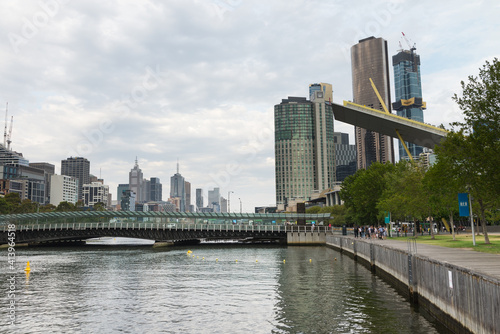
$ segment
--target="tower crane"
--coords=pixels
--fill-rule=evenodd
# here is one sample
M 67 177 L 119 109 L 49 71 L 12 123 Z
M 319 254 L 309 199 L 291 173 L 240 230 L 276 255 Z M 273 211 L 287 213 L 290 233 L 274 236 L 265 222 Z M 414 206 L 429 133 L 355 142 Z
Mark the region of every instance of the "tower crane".
M 417 66 L 414 55 L 414 51 L 416 50 L 416 43 L 412 43 L 414 44 L 412 45 L 404 33 L 403 31 L 402 33 L 403 37 L 407 44 L 409 48 L 411 56 L 411 60 L 413 65 L 413 72 L 417 72 Z
M 8 101 L 6 104 L 5 121 L 4 137 L 4 141 L 3 145 L 5 149 L 6 148 L 7 134 L 7 128 L 8 112 Z
M 12 141 L 11 139 L 12 135 L 13 121 L 13 116 L 11 116 L 11 120 L 9 130 L 7 137 L 7 149 L 10 150 L 10 145 Z

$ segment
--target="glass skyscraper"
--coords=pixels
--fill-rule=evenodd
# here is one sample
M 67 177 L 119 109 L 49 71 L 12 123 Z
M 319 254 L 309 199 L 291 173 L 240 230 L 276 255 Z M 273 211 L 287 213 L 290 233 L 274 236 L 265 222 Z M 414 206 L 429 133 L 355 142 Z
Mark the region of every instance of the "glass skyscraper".
M 290 97 L 274 107 L 275 135 L 275 153 L 276 199 L 278 207 L 284 207 L 292 200 L 309 200 L 314 191 L 320 191 L 333 187 L 335 178 L 334 142 L 333 131 L 333 111 L 325 102 L 325 96 L 331 96 L 331 85 L 321 84 L 328 85 L 330 91 L 324 92 L 321 86 L 310 85 L 311 101 L 303 97 Z
M 426 104 L 422 99 L 422 92 L 420 74 L 420 57 L 414 53 L 414 48 L 411 50 L 401 50 L 397 55 L 393 56 L 394 79 L 395 85 L 395 101 L 392 105 L 393 109 L 397 111 L 397 115 L 403 117 L 417 121 L 423 122 L 423 110 L 426 109 Z M 423 147 L 419 146 L 414 143 L 405 142 L 412 156 L 417 158 L 423 151 Z M 399 153 L 400 159 L 409 159 L 408 155 L 401 142 L 399 142 Z
M 381 38 L 369 37 L 361 40 L 351 48 L 351 59 L 353 86 L 353 102 L 361 105 L 380 110 L 384 109 L 372 87 L 370 81 L 372 79 L 387 108 L 391 107 L 390 94 L 389 65 L 387 47 L 387 41 Z M 357 169 L 366 169 L 374 162 L 394 162 L 394 152 L 393 141 L 391 137 L 355 126 L 355 140 L 357 151 Z

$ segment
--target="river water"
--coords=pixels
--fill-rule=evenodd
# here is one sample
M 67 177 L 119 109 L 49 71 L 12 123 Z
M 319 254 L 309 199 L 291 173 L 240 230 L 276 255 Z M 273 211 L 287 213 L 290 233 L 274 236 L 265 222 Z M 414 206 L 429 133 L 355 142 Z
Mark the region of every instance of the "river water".
M 9 325 L 9 299 L 2 293 L 0 333 L 409 333 L 414 334 L 447 333 L 435 323 L 430 322 L 387 284 L 350 258 L 326 247 L 293 247 L 226 245 L 219 244 L 172 248 L 88 246 L 65 248 L 16 248 L 16 264 L 19 268 L 15 284 L 15 325 Z M 9 274 L 2 263 L 0 288 L 5 292 L 9 289 Z M 27 278 L 23 270 L 27 260 L 31 265 L 31 273 Z M 6 250 L 2 250 L 2 258 L 6 261 Z

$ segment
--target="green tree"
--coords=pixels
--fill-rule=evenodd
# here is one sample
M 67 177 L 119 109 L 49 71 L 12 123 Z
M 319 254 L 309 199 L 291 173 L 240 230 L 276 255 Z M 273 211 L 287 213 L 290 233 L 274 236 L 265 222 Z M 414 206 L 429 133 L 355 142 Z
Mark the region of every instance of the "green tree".
M 58 206 L 57 206 L 55 211 L 59 212 L 74 211 L 76 210 L 75 205 L 69 202 L 65 201 L 61 202 L 60 202 Z
M 395 166 L 391 164 L 382 164 L 377 162 L 372 164 L 367 170 L 363 169 L 359 170 L 353 175 L 346 178 L 342 185 L 340 196 L 343 201 L 348 213 L 347 218 L 350 222 L 358 224 L 375 224 L 380 221 L 379 212 L 377 205 L 383 193 L 387 186 L 385 175 L 394 171 Z
M 423 179 L 425 174 L 425 170 L 420 164 L 403 160 L 397 164 L 395 170 L 391 173 L 385 173 L 385 179 L 387 185 L 382 195 L 378 204 L 379 216 L 384 217 L 386 212 L 391 212 L 392 217 L 404 220 L 408 217 L 412 217 L 414 222 L 418 220 L 423 220 L 427 217 L 432 218 L 431 209 L 429 201 L 429 195 L 427 191 L 423 186 Z M 434 232 L 431 227 L 432 238 L 434 238 Z
M 490 244 L 486 226 L 486 210 L 495 209 L 500 193 L 500 63 L 496 57 L 491 64 L 487 61 L 480 71 L 478 77 L 469 76 L 467 83 L 461 81 L 462 91 L 462 96 L 454 95 L 453 99 L 464 113 L 464 121 L 452 123 L 454 130 L 449 133 L 444 141 L 436 149 L 439 158 L 446 160 L 449 164 L 448 166 L 457 176 L 458 181 L 462 188 L 468 190 L 479 209 L 481 225 L 486 244 Z
M 461 189 L 456 174 L 454 174 L 448 166 L 449 165 L 445 160 L 441 158 L 433 165 L 429 169 L 426 173 L 423 180 L 424 188 L 428 190 L 430 203 L 434 216 L 442 216 L 442 212 L 448 218 L 453 237 L 455 241 L 455 231 L 453 218 L 457 211 L 457 206 L 458 200 L 457 195 Z
M 106 207 L 104 203 L 102 202 L 99 202 L 95 203 L 93 207 L 95 211 L 106 211 Z
M 56 210 L 56 206 L 55 206 L 52 204 L 46 204 L 39 207 L 39 212 L 52 212 Z

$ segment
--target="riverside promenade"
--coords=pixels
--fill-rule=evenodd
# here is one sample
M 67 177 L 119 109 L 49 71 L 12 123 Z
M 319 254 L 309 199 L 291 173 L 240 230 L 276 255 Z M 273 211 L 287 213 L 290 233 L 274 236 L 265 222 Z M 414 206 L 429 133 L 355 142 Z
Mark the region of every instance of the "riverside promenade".
M 472 237 L 471 235 L 470 249 L 452 248 L 416 243 L 416 254 L 430 258 L 443 263 L 448 263 L 457 267 L 461 267 L 468 270 L 486 275 L 500 280 L 500 254 L 491 254 L 473 251 Z M 389 238 L 384 240 L 376 239 L 371 240 L 361 239 L 380 245 L 404 251 L 408 251 L 409 246 L 407 241 L 402 241 Z M 484 242 L 484 236 L 476 236 L 476 242 Z
M 500 334 L 500 255 L 477 252 L 472 250 L 472 236 L 470 249 L 461 249 L 422 244 L 416 243 L 414 239 L 409 238 L 406 242 L 389 238 L 384 240 L 355 238 L 349 235 L 343 236 L 334 235 L 327 237 L 327 245 L 339 250 L 344 254 L 351 256 L 362 264 L 370 267 L 373 272 L 387 280 L 399 291 L 408 296 L 411 302 L 417 304 L 427 310 L 430 315 L 436 318 L 455 333 L 471 333 Z M 476 241 L 482 240 L 477 237 Z

